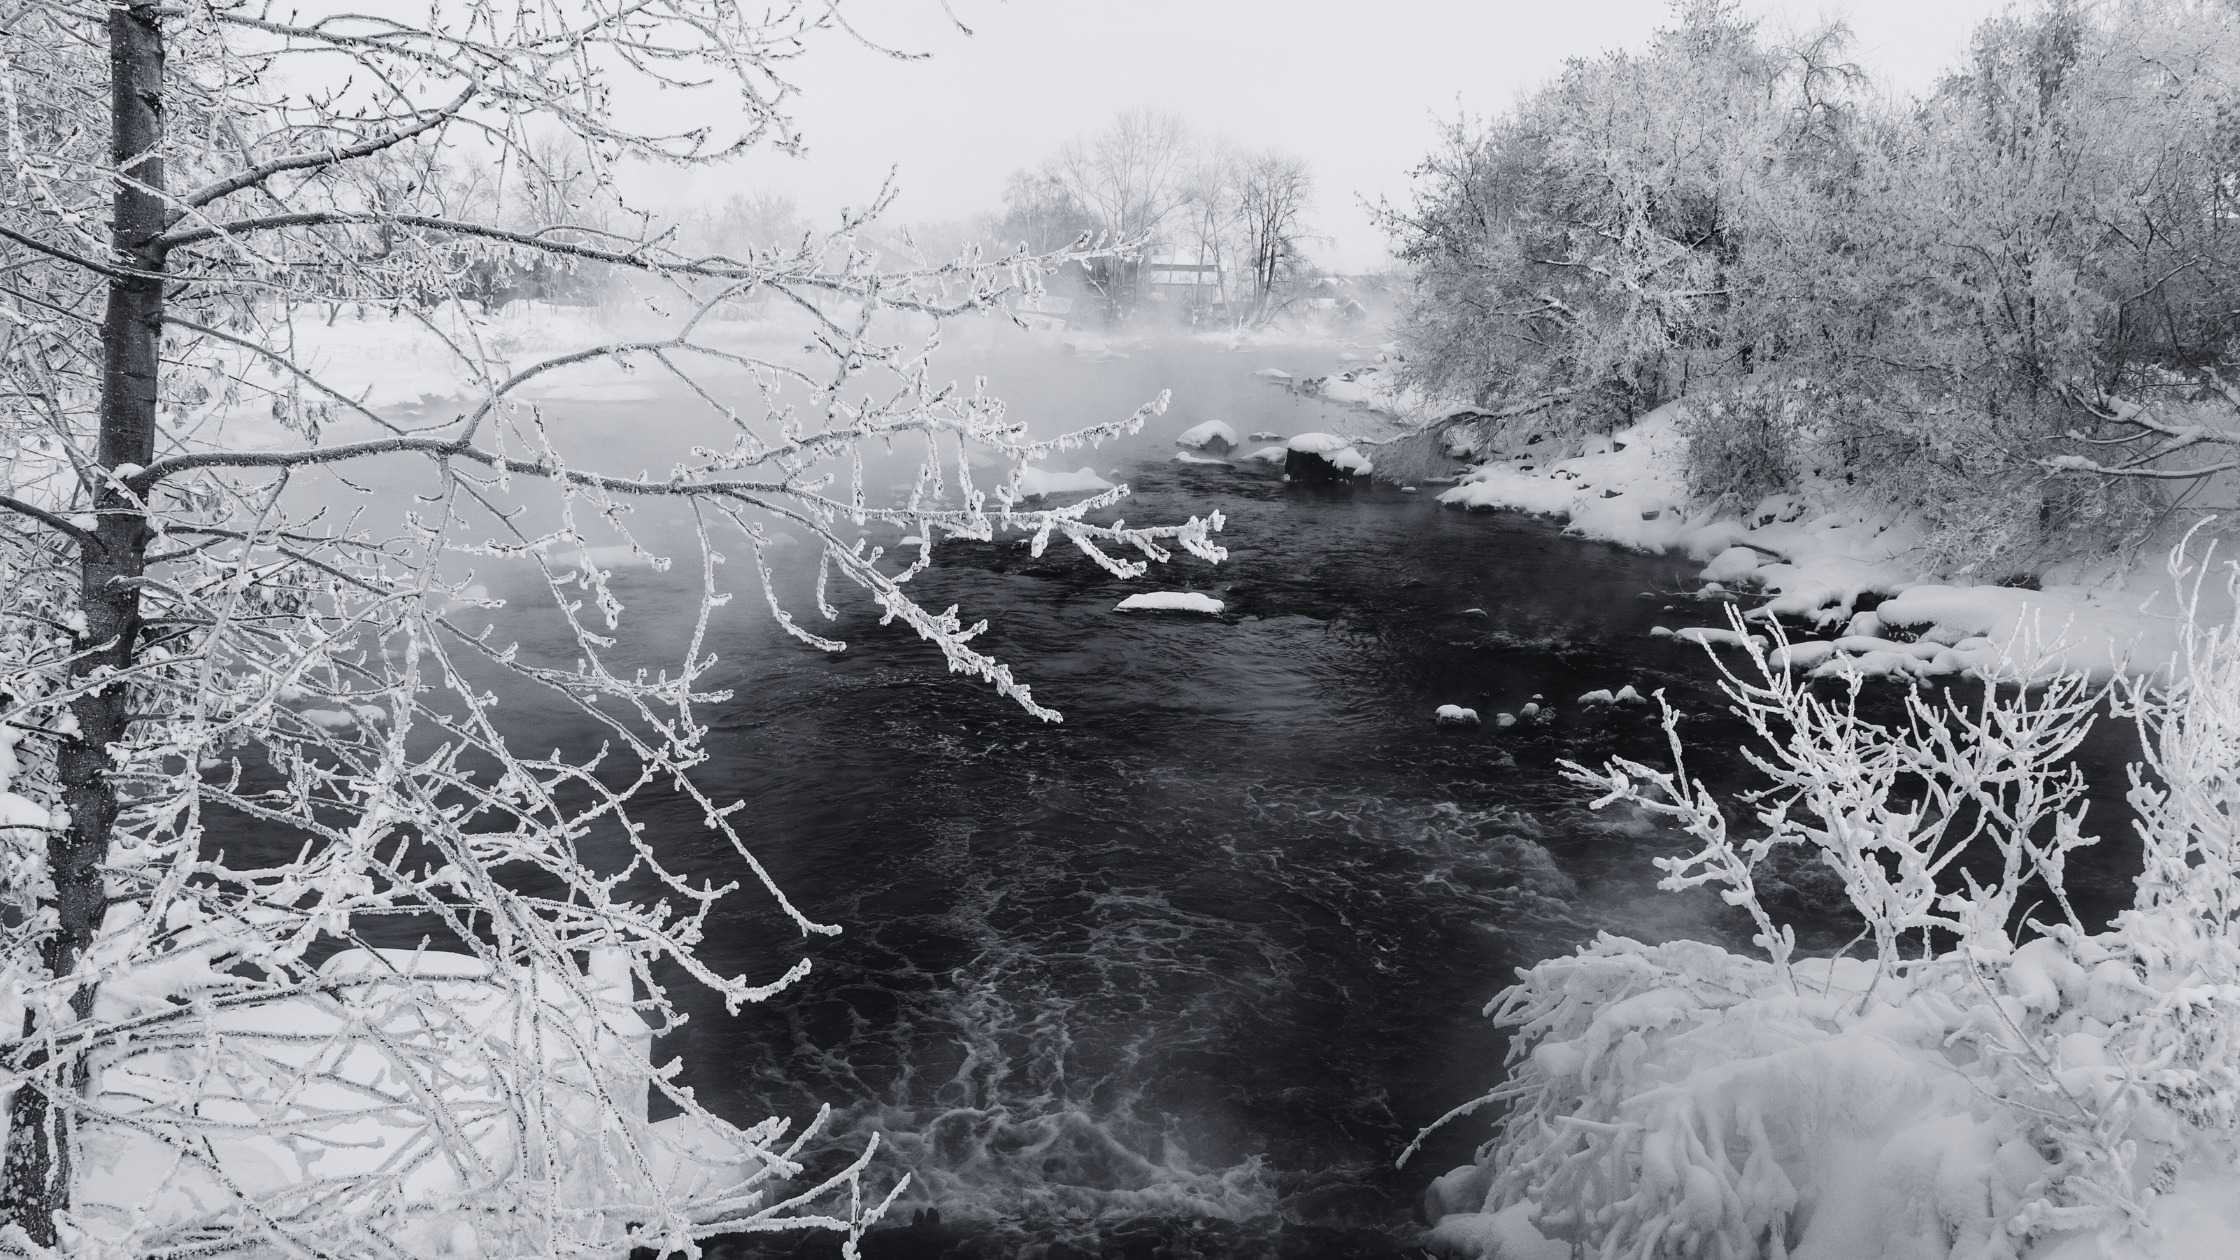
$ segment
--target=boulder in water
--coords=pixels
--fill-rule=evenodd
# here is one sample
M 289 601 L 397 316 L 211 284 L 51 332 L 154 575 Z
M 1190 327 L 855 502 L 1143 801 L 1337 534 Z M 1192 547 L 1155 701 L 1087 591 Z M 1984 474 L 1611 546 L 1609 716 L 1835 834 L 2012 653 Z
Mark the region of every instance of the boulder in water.
M 1237 434 L 1231 426 L 1217 420 L 1202 423 L 1187 430 L 1176 439 L 1178 445 L 1217 454 L 1225 453 L 1235 448 L 1239 444 Z
M 1451 704 L 1438 706 L 1434 720 L 1440 726 L 1462 727 L 1479 725 L 1480 719 L 1475 710 Z
M 1370 475 L 1373 466 L 1344 438 L 1329 433 L 1306 433 L 1291 438 L 1286 445 L 1285 473 L 1292 481 L 1339 482 Z

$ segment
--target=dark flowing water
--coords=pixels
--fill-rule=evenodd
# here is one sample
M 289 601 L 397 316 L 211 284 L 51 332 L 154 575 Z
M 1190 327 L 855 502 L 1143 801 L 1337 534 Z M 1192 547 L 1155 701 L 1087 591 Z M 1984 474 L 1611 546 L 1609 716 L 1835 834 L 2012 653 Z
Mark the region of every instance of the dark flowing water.
M 1329 426 L 1330 411 L 1249 377 L 1261 365 L 1327 372 L 1329 352 L 1236 356 L 1184 350 L 1155 358 L 1055 367 L 1047 357 L 977 365 L 1042 433 L 1121 413 L 1168 386 L 1177 403 L 1140 438 L 1087 457 L 1135 487 L 1123 516 L 1155 523 L 1220 509 L 1232 558 L 1218 567 L 1185 557 L 1133 583 L 1113 579 L 1061 543 L 1037 560 L 1015 541 L 944 543 L 917 596 L 994 623 L 984 641 L 1068 719 L 1045 727 L 984 687 L 949 675 L 916 639 L 845 600 L 833 659 L 785 640 L 743 591 L 713 644 L 735 697 L 716 712 L 709 794 L 750 801 L 748 839 L 803 911 L 846 932 L 807 942 L 742 893 L 705 950 L 718 971 L 772 977 L 806 949 L 815 971 L 784 997 L 732 1019 L 710 1006 L 656 1052 L 682 1055 L 699 1098 L 740 1120 L 836 1108 L 832 1159 L 881 1134 L 880 1189 L 909 1173 L 900 1221 L 930 1207 L 943 1222 L 873 1235 L 870 1255 L 1412 1255 L 1422 1188 L 1485 1138 L 1483 1118 L 1451 1125 L 1404 1171 L 1392 1159 L 1423 1125 L 1499 1081 L 1504 1041 L 1479 1012 L 1516 968 L 1610 930 L 1642 938 L 1742 936 L 1711 896 L 1658 893 L 1650 857 L 1679 845 L 1636 816 L 1591 812 L 1556 764 L 1620 754 L 1662 762 L 1663 738 L 1649 709 L 1581 710 L 1572 699 L 1591 688 L 1665 689 L 1690 714 L 1698 774 L 1738 782 L 1740 726 L 1720 713 L 1702 650 L 1647 636 L 1651 624 L 1716 623 L 1717 610 L 1680 598 L 1694 565 L 1565 538 L 1553 524 L 1507 514 L 1460 514 L 1390 486 L 1334 491 L 1289 484 L 1257 465 L 1192 468 L 1171 462 L 1172 435 L 1206 418 L 1288 434 Z M 743 873 L 681 807 L 659 840 L 676 868 L 723 883 Z M 1115 614 L 1125 593 L 1205 590 L 1228 604 L 1219 618 Z M 689 584 L 636 569 L 617 576 L 634 616 L 660 619 Z M 580 421 L 655 432 L 673 401 L 582 409 Z M 1834 893 L 1800 870 L 1785 908 L 1823 922 Z M 829 1254 L 830 1240 L 718 1243 L 714 1254 Z M 1429 720 L 1442 702 L 1476 707 L 1488 724 L 1454 731 Z M 1502 731 L 1489 720 L 1538 696 L 1553 715 Z M 796 614 L 814 617 L 804 565 L 780 574 Z M 2122 857 L 2112 850 L 2079 877 L 2115 895 Z

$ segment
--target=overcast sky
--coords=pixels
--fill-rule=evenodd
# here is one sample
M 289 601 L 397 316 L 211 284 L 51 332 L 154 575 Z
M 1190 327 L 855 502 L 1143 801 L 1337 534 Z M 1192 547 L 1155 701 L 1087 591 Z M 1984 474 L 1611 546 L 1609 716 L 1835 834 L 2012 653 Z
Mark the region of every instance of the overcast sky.
M 1346 272 L 1376 265 L 1385 249 L 1360 202 L 1406 196 L 1409 171 L 1435 144 L 1437 119 L 1501 110 L 1575 56 L 1641 46 L 1671 15 L 1666 0 L 1134 0 L 1121 5 L 1065 0 L 948 0 L 970 37 L 946 21 L 939 0 L 851 0 L 844 10 L 864 36 L 929 57 L 900 64 L 839 36 L 813 49 L 792 66 L 801 93 L 795 112 L 809 145 L 802 159 L 765 153 L 647 190 L 660 200 L 718 202 L 732 192 L 776 188 L 817 219 L 868 200 L 892 167 L 904 191 L 892 219 L 907 223 L 961 219 L 998 207 L 1005 178 L 1128 107 L 1154 107 L 1177 113 L 1200 132 L 1224 134 L 1245 147 L 1284 147 L 1310 158 L 1318 184 L 1312 228 L 1326 239 L 1309 250 L 1327 268 Z M 1740 8 L 1772 29 L 1803 29 L 1840 16 L 1857 36 L 1852 58 L 1901 91 L 1921 89 L 1959 56 L 1974 25 L 2005 5 L 1989 0 L 1744 0 Z

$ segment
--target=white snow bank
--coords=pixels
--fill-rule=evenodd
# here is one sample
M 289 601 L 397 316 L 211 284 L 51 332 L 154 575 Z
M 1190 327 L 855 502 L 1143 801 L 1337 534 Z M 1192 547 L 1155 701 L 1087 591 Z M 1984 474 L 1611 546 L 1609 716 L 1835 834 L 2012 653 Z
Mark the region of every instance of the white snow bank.
M 2143 1110 L 2177 1112 L 2184 1102 L 2153 1103 L 2145 1082 L 2127 1083 L 2119 1063 L 2148 1061 L 2138 1052 L 2179 1039 L 2171 1003 L 2198 982 L 2211 945 L 2167 916 L 2152 922 L 2134 912 L 2119 930 L 2094 937 L 2041 938 L 2005 957 L 1927 966 L 1899 981 L 1862 959 L 1799 961 L 1794 988 L 1768 964 L 1685 939 L 1654 946 L 1606 934 L 1574 956 L 1551 959 L 1525 973 L 1534 1000 L 1513 1052 L 1511 1095 L 1572 1117 L 1491 1163 L 1450 1171 L 1425 1196 L 1437 1242 L 1483 1260 L 1569 1256 L 1575 1239 L 1591 1254 L 1649 1254 L 1684 1255 L 1756 1255 L 1768 1231 L 1788 1235 L 1790 1260 L 1996 1260 L 2207 1260 L 2232 1256 L 2240 1236 L 2240 1175 L 2205 1158 L 2150 1203 L 2143 1222 L 2167 1231 L 2161 1240 L 2125 1236 L 2120 1226 L 2065 1230 L 2121 1215 L 2046 1199 L 2065 1169 L 2032 1136 L 2066 1094 L 2104 1100 L 2133 1089 Z M 1989 1053 L 2012 1029 L 2044 1047 L 2046 1080 L 2032 1085 L 2017 1047 Z M 2141 1115 L 2132 1132 L 2164 1132 L 2162 1116 Z M 2030 1237 L 2008 1232 L 2026 1214 L 2042 1222 Z
M 1188 450 L 1175 452 L 1174 457 L 1175 462 L 1191 465 L 1212 466 L 1229 466 L 1230 461 L 1209 456 L 1200 455 Z
M 1283 370 L 1271 367 L 1257 370 L 1253 373 L 1254 376 L 1266 379 L 1280 381 L 1288 381 L 1292 379 L 1292 374 Z
M 2153 616 L 2139 608 L 2137 596 L 2108 595 L 2075 588 L 2051 588 L 2040 591 L 1991 586 L 1963 587 L 1923 585 L 1909 587 L 1874 610 L 1881 626 L 1913 631 L 1920 639 L 1953 646 L 1971 638 L 2002 646 L 2028 644 L 2049 655 L 2047 670 L 2079 670 L 2103 677 L 2116 670 L 2165 670 L 2177 648 L 2176 624 L 2168 615 Z
M 1224 602 L 1196 592 L 1152 592 L 1130 595 L 1117 604 L 1115 611 L 1184 611 L 1219 615 L 1224 609 Z
M 644 1120 L 652 1032 L 633 1009 L 629 963 L 618 953 L 593 950 L 588 974 L 499 969 L 466 954 L 361 949 L 337 953 L 319 971 L 321 986 L 301 996 L 221 1008 L 205 1016 L 225 1040 L 173 1034 L 118 1043 L 95 1056 L 91 1089 L 96 1103 L 125 1121 L 84 1125 L 74 1201 L 79 1227 L 114 1254 L 147 1254 L 179 1227 L 242 1215 L 235 1190 L 280 1209 L 316 1194 L 338 1212 L 399 1201 L 415 1205 L 414 1219 L 391 1240 L 413 1256 L 476 1256 L 542 1248 L 529 1240 L 541 1226 L 508 1215 L 518 1179 L 543 1175 L 547 1157 L 560 1182 L 548 1189 L 568 1210 L 554 1244 L 613 1246 L 626 1222 L 601 1216 L 606 1207 L 640 1220 L 664 1194 L 731 1192 L 756 1175 L 747 1134 L 689 1115 L 651 1125 Z M 200 950 L 182 950 L 173 964 L 132 973 L 102 987 L 97 1014 L 112 1021 L 171 1011 L 169 996 L 209 961 Z
M 1175 439 L 1178 445 L 1200 450 L 1211 448 L 1221 452 L 1239 445 L 1237 432 L 1225 422 L 1214 420 L 1204 422 L 1185 431 Z
M 1700 576 L 1703 580 L 1730 583 L 1746 580 L 1754 574 L 1760 563 L 1760 553 L 1747 546 L 1733 546 L 1719 553 L 1702 571 Z
M 1342 472 L 1357 476 L 1368 476 L 1372 470 L 1372 463 L 1362 456 L 1346 438 L 1324 432 L 1313 432 L 1293 436 L 1286 444 L 1286 450 L 1319 456 Z
M 1888 641 L 1821 646 L 1796 641 L 1781 656 L 1782 665 L 1833 674 L 1941 676 L 1988 668 L 2028 667 L 2041 677 L 2069 669 L 2104 678 L 2121 669 L 2165 670 L 2176 646 L 2170 618 L 2143 611 L 2139 593 L 2052 585 L 2043 590 L 1939 584 L 1924 570 L 1919 531 L 1888 509 L 1849 498 L 1840 483 L 1815 484 L 1809 493 L 1774 494 L 1737 517 L 1718 517 L 1689 502 L 1681 472 L 1685 451 L 1678 404 L 1670 404 L 1569 457 L 1527 447 L 1484 463 L 1439 497 L 1440 503 L 1471 508 L 1500 508 L 1569 517 L 1566 532 L 1656 553 L 1678 551 L 1708 563 L 1698 576 L 1712 587 L 1754 586 L 1770 597 L 1748 617 L 1761 621 L 1777 617 Z M 1684 640 L 1731 645 L 1740 641 L 1720 626 L 1679 630 Z M 1870 622 L 1857 619 L 1854 606 L 1866 595 L 1888 596 Z
M 1246 457 L 1252 460 L 1280 464 L 1284 463 L 1288 455 L 1288 448 L 1281 445 L 1269 445 L 1254 451 Z
M 1684 446 L 1677 429 L 1677 403 L 1658 409 L 1621 432 L 1591 441 L 1582 455 L 1553 459 L 1553 451 L 1528 452 L 1482 465 L 1439 496 L 1440 503 L 1469 508 L 1502 508 L 1571 518 L 1567 532 L 1658 553 L 1696 542 L 1695 536 L 1712 523 L 1709 512 L 1688 517 L 1686 487 L 1680 475 Z M 1729 540 L 1719 539 L 1702 554 L 1709 556 L 1734 545 Z
M 1573 1252 L 1568 1243 L 1547 1240 L 1532 1226 L 1533 1205 L 1520 1202 L 1498 1212 L 1484 1214 L 1464 1213 L 1439 1217 L 1429 1237 L 1433 1244 L 1473 1260 L 1572 1260 Z
M 1026 498 L 1039 497 L 1054 494 L 1099 491 L 1112 488 L 1112 483 L 1104 479 L 1091 467 L 1085 466 L 1073 472 L 1054 472 L 1029 465 L 1022 469 L 1019 481 L 1021 492 Z

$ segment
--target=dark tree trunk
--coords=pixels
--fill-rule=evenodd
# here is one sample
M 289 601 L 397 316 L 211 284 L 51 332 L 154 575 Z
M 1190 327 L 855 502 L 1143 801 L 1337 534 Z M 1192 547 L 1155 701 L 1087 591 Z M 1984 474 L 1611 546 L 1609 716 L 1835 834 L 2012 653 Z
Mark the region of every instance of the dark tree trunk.
M 98 453 L 101 468 L 152 463 L 163 303 L 161 237 L 165 214 L 161 157 L 164 53 L 157 5 L 142 1 L 111 10 L 108 29 L 112 64 L 112 161 L 122 174 L 113 198 L 112 261 L 129 274 L 111 281 L 102 331 L 104 372 Z M 57 765 L 68 826 L 49 834 L 49 856 L 57 929 L 43 944 L 43 962 L 52 977 L 73 972 L 101 924 L 107 896 L 102 871 L 119 805 L 108 750 L 125 737 L 127 689 L 117 685 L 79 699 L 71 705 L 79 731 L 61 744 Z M 103 484 L 95 495 L 97 544 L 81 544 L 81 610 L 86 620 L 74 673 L 80 677 L 130 668 L 141 630 L 138 586 L 147 537 L 144 515 L 119 488 Z M 66 1206 L 70 1180 L 68 1116 L 57 1116 L 51 1095 L 27 1082 L 12 1100 L 4 1167 L 0 1167 L 0 1220 L 12 1220 L 43 1246 L 57 1242 L 53 1213 Z M 82 1056 L 58 1074 L 47 1074 L 54 1087 L 74 1094 L 87 1083 Z M 90 1018 L 95 994 L 90 981 L 71 994 L 76 1018 Z

